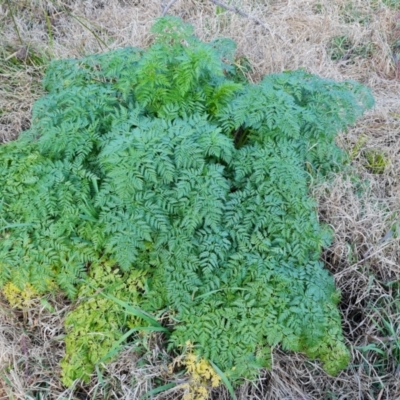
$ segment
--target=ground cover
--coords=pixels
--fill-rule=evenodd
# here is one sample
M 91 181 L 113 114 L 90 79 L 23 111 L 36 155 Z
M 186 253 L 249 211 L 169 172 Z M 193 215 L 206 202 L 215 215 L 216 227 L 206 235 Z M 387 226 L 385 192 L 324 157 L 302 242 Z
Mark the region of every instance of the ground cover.
M 399 252 L 398 244 L 399 194 L 398 162 L 399 146 L 399 65 L 398 60 L 399 20 L 396 2 L 364 1 L 299 1 L 294 4 L 283 1 L 258 2 L 254 1 L 231 2 L 229 7 L 237 7 L 252 18 L 247 18 L 208 1 L 176 1 L 168 10 L 169 14 L 176 15 L 193 24 L 199 37 L 207 41 L 222 36 L 233 38 L 238 44 L 239 56 L 236 62 L 254 83 L 266 74 L 301 68 L 321 76 L 337 80 L 354 79 L 372 88 L 376 101 L 376 107 L 338 140 L 340 146 L 350 153 L 353 170 L 338 175 L 333 182 L 322 184 L 315 188 L 320 221 L 328 223 L 335 232 L 334 242 L 323 255 L 326 266 L 334 274 L 336 285 L 342 290 L 341 311 L 346 343 L 351 348 L 351 365 L 336 378 L 328 376 L 317 363 L 306 361 L 302 355 L 275 349 L 272 370 L 266 370 L 257 381 L 244 384 L 237 390 L 237 398 L 306 399 L 334 398 L 397 399 L 400 395 L 398 380 L 399 350 L 399 315 L 398 286 Z M 50 59 L 82 56 L 128 45 L 142 47 L 150 45 L 149 27 L 163 11 L 161 2 L 86 2 L 16 1 L 0 5 L 2 33 L 0 77 L 2 96 L 0 107 L 1 141 L 9 141 L 30 125 L 30 110 L 34 101 L 44 93 L 39 83 Z M 6 300 L 2 299 L 0 352 L 2 368 L 0 378 L 5 396 L 18 398 L 139 398 L 147 392 L 162 398 L 177 398 L 183 391 L 177 386 L 173 388 L 169 384 L 189 382 L 189 375 L 175 376 L 168 371 L 168 365 L 179 362 L 166 353 L 161 358 L 157 335 L 144 344 L 146 356 L 136 360 L 128 346 L 103 373 L 95 373 L 89 383 L 67 389 L 61 385 L 59 363 L 63 355 L 64 319 L 71 306 L 63 296 L 50 296 L 37 300 L 33 300 L 19 311 L 10 308 Z M 213 391 L 214 398 L 230 398 L 227 390 L 223 387 Z M 157 387 L 166 389 L 157 394 Z

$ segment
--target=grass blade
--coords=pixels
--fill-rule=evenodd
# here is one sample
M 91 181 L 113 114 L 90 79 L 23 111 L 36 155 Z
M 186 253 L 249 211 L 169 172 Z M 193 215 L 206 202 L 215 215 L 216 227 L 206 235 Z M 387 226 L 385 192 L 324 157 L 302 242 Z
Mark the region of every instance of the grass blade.
M 79 18 L 70 12 L 64 7 L 63 6 L 63 11 L 68 15 L 75 20 L 91 33 L 94 36 L 98 43 L 101 49 L 103 50 L 102 44 L 106 49 L 110 50 L 109 46 L 97 35 L 95 31 L 88 26 L 88 25 L 80 20 L 84 18 L 83 17 Z M 54 1 L 55 0 L 50 0 L 50 1 L 54 6 L 58 6 L 57 5 Z
M 229 380 L 226 376 L 213 362 L 209 360 L 210 363 L 216 372 L 220 377 L 222 381 L 226 387 L 232 397 L 233 400 L 237 400 L 237 398 L 235 394 L 235 392 L 232 385 Z
M 100 292 L 100 294 L 108 299 L 113 301 L 118 304 L 125 309 L 128 313 L 132 315 L 140 318 L 147 322 L 153 327 L 159 328 L 158 330 L 168 334 L 170 333 L 170 330 L 169 330 L 161 325 L 155 318 L 148 314 L 144 311 L 136 307 L 134 307 L 110 294 L 107 294 Z
M 109 359 L 113 357 L 121 350 L 121 346 L 120 345 L 130 336 L 135 332 L 145 331 L 154 332 L 165 332 L 165 328 L 163 327 L 155 327 L 141 326 L 139 327 L 135 327 L 131 329 L 123 335 L 121 337 L 112 347 L 110 351 L 100 360 L 100 362 L 104 362 Z
M 13 21 L 13 24 L 17 33 L 17 35 L 22 46 L 24 43 L 21 36 L 18 26 L 16 22 L 12 8 L 10 4 L 10 0 L 7 0 L 7 4 L 10 12 L 11 17 Z
M 162 392 L 170 389 L 175 387 L 176 385 L 176 383 L 170 383 L 163 385 L 153 389 L 149 391 L 145 394 L 142 396 L 141 396 L 139 400 L 143 400 L 151 398 L 155 395 Z

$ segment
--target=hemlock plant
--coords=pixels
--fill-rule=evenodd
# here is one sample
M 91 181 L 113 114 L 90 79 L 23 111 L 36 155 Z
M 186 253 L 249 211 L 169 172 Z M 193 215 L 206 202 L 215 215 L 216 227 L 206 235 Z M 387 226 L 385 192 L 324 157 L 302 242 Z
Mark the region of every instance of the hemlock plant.
M 87 380 L 95 365 L 102 360 L 129 328 L 148 325 L 143 318 L 127 316 L 125 308 L 99 295 L 100 291 L 153 315 L 165 312 L 173 323 L 167 341 L 170 351 L 180 351 L 188 342 L 199 359 L 212 361 L 233 383 L 256 376 L 259 368 L 271 365 L 270 349 L 279 344 L 286 350 L 302 352 L 312 359 L 319 358 L 328 374 L 335 375 L 349 363 L 349 353 L 344 344 L 338 307 L 339 296 L 332 278 L 320 261 L 321 249 L 330 243 L 331 232 L 319 223 L 314 200 L 308 195 L 312 176 L 325 176 L 339 168 L 347 158 L 334 143 L 336 133 L 354 122 L 374 102 L 368 89 L 355 82 L 333 82 L 298 70 L 269 75 L 257 84 L 248 84 L 234 64 L 235 43 L 225 38 L 205 44 L 193 36 L 193 29 L 176 18 L 160 18 L 152 28 L 157 37 L 150 49 L 125 48 L 81 59 L 53 61 L 43 81 L 48 94 L 34 104 L 32 127 L 17 140 L 0 147 L 1 222 L 0 241 L 0 287 L 11 284 L 21 290 L 27 287 L 39 294 L 59 290 L 80 302 L 67 318 L 66 356 L 63 361 L 63 382 L 68 385 L 78 378 Z

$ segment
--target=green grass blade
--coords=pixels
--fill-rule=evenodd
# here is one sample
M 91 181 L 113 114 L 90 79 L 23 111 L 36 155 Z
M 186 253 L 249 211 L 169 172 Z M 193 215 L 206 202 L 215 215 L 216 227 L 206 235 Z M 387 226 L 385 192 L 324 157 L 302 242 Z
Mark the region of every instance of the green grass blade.
M 165 332 L 165 328 L 163 327 L 158 327 L 150 326 L 152 327 L 144 326 L 139 326 L 141 327 L 136 327 L 131 329 L 123 335 L 121 337 L 112 347 L 110 351 L 100 360 L 100 362 L 104 362 L 109 359 L 113 357 L 121 350 L 121 346 L 120 345 L 130 336 L 135 332 L 145 331 L 152 332 Z
M 15 29 L 21 45 L 25 44 L 24 43 L 22 38 L 17 24 L 15 18 L 10 2 L 10 0 L 7 0 L 7 3 L 13 23 Z
M 45 19 L 48 33 L 49 39 L 49 43 L 51 48 L 53 49 L 54 47 L 54 39 L 52 27 L 49 15 L 48 14 L 46 11 L 43 11 L 43 12 Z
M 226 376 L 213 362 L 209 360 L 210 364 L 211 364 L 215 371 L 220 377 L 222 381 L 228 390 L 233 400 L 237 400 L 237 398 L 235 394 L 235 392 L 232 385 L 229 380 Z
M 139 400 L 143 400 L 151 398 L 155 395 L 162 392 L 170 389 L 175 387 L 176 385 L 176 383 L 170 383 L 163 385 L 153 389 L 148 392 L 139 398 Z
M 103 50 L 102 44 L 106 49 L 110 50 L 109 46 L 97 35 L 95 31 L 88 26 L 88 25 L 81 21 L 82 18 L 83 20 L 83 17 L 79 18 L 70 12 L 64 7 L 63 10 L 65 13 L 75 20 L 91 33 L 94 36 L 98 43 L 101 49 Z M 56 3 L 53 1 L 55 0 L 50 0 L 51 3 L 56 6 Z
M 169 334 L 170 332 L 167 328 L 163 327 L 157 320 L 150 315 L 148 314 L 144 311 L 138 308 L 134 307 L 119 299 L 112 295 L 100 292 L 101 295 L 113 301 L 118 304 L 125 309 L 128 313 L 132 315 L 140 318 L 147 322 L 153 327 L 157 327 L 161 331 L 165 333 Z
M 96 292 L 109 300 L 113 301 L 125 309 L 128 313 L 132 315 L 140 318 L 149 323 L 153 327 L 159 328 L 158 331 L 161 331 L 167 334 L 171 334 L 170 330 L 164 327 L 152 316 L 143 310 L 132 306 L 125 302 L 110 294 L 106 294 L 101 291 L 99 291 L 89 282 L 85 280 L 81 279 L 79 281 L 86 285 L 90 286 L 92 289 L 96 290 Z

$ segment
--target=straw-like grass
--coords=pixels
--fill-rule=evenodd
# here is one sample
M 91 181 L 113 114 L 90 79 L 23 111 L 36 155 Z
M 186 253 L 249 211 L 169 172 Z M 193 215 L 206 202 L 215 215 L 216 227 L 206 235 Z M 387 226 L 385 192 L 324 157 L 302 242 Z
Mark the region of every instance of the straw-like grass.
M 234 0 L 222 2 L 247 14 L 249 19 L 206 0 L 149 1 L 108 0 L 9 0 L 0 5 L 0 142 L 10 141 L 30 125 L 30 113 L 33 102 L 42 95 L 41 78 L 48 59 L 80 56 L 126 46 L 146 47 L 152 41 L 148 29 L 169 5 L 167 12 L 193 24 L 197 35 L 205 41 L 222 36 L 233 38 L 238 43 L 238 56 L 247 58 L 253 67 L 248 77 L 255 82 L 267 73 L 303 68 L 312 73 L 339 80 L 354 79 L 372 87 L 377 105 L 354 127 L 339 137 L 339 142 L 352 156 L 351 168 L 338 175 L 334 181 L 314 188 L 314 194 L 318 200 L 320 219 L 331 226 L 335 233 L 335 241 L 323 256 L 342 293 L 341 309 L 346 340 L 352 352 L 352 364 L 336 378 L 328 377 L 318 363 L 307 360 L 300 354 L 288 354 L 275 349 L 273 370 L 264 372 L 257 382 L 248 382 L 237 389 L 237 399 L 308 399 L 342 399 L 395 400 L 400 398 L 400 157 L 400 1 L 366 0 Z M 146 356 L 139 358 L 129 347 L 101 374 L 94 374 L 91 384 L 65 389 L 59 381 L 59 362 L 63 354 L 63 319 L 69 306 L 63 298 L 48 298 L 53 310 L 43 300 L 24 312 L 13 311 L 2 298 L 0 312 L 0 399 L 138 399 L 146 393 L 154 393 L 154 398 L 177 399 L 183 392 L 178 386 L 188 378 L 174 375 L 167 367 L 173 360 L 161 348 L 156 333 L 149 342 Z M 372 151 L 384 160 L 383 167 L 375 168 L 368 155 Z M 213 399 L 230 399 L 227 390 L 222 387 L 212 393 Z M 156 395 L 154 388 L 173 381 L 178 385 Z

